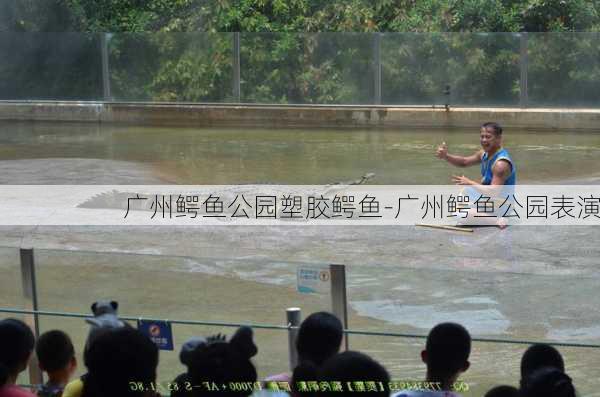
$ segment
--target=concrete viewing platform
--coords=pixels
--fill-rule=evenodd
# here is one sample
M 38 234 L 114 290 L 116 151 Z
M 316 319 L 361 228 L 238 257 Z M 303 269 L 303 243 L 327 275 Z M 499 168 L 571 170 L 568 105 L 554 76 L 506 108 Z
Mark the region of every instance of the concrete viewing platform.
M 0 101 L 0 120 L 83 122 L 114 123 L 123 124 L 210 127 L 250 127 L 363 128 L 468 128 L 477 127 L 486 121 L 497 121 L 509 128 L 540 130 L 600 130 L 600 109 L 530 108 L 479 108 L 451 107 L 447 110 L 442 106 L 419 106 L 285 105 L 227 104 L 107 102 L 49 101 Z

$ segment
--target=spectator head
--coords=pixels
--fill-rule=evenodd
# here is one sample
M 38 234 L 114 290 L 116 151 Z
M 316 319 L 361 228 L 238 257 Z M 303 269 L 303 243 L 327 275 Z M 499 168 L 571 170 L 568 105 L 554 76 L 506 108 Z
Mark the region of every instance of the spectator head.
M 359 380 L 366 382 L 375 382 L 377 390 L 368 392 L 366 391 L 358 393 L 361 395 L 368 395 L 385 397 L 389 396 L 388 384 L 390 380 L 387 370 L 379 363 L 367 355 L 356 351 L 347 351 L 335 355 L 326 361 L 319 370 L 319 380 L 328 382 L 337 381 L 341 381 L 344 385 Z M 345 388 L 343 392 L 331 392 L 336 396 L 344 396 L 353 397 L 357 394 Z M 326 392 L 321 394 L 330 394 Z
M 491 389 L 486 393 L 484 397 L 519 397 L 519 390 L 516 388 L 512 386 L 506 385 L 501 385 L 495 387 Z
M 6 384 L 14 378 L 27 367 L 27 364 L 34 347 L 35 341 L 33 333 L 27 325 L 21 321 L 16 319 L 5 319 L 0 321 L 0 387 Z
M 179 356 L 180 362 L 187 367 L 188 367 L 194 351 L 204 347 L 208 344 L 206 338 L 200 337 L 192 337 L 185 342 L 182 346 Z
M 525 379 L 536 370 L 543 367 L 554 367 L 563 372 L 565 371 L 564 362 L 560 353 L 553 346 L 546 344 L 534 344 L 529 347 L 522 356 L 520 369 L 521 371 L 521 379 Z
M 99 301 L 91 304 L 91 310 L 95 317 L 84 319 L 90 326 L 89 332 L 84 349 L 84 358 L 85 356 L 85 352 L 96 337 L 103 334 L 107 330 L 115 329 L 123 327 L 128 324 L 118 319 L 117 313 L 118 309 L 118 303 L 115 301 Z
M 96 397 L 112 395 L 127 396 L 142 396 L 139 391 L 132 390 L 130 382 L 135 381 L 147 385 L 154 382 L 156 378 L 156 370 L 158 363 L 158 348 L 150 339 L 139 331 L 129 326 L 119 328 L 107 329 L 96 336 L 85 352 L 85 362 L 88 369 L 83 393 L 83 397 Z
M 296 345 L 300 361 L 309 361 L 319 366 L 339 351 L 343 335 L 343 326 L 339 319 L 331 313 L 323 312 L 317 312 L 308 316 L 301 324 L 296 341 Z
M 40 368 L 50 374 L 58 372 L 64 372 L 69 375 L 73 373 L 76 367 L 76 361 L 74 348 L 70 338 L 67 334 L 59 330 L 52 330 L 41 335 L 37 341 L 36 346 L 36 352 L 38 359 Z
M 521 390 L 521 397 L 575 397 L 576 393 L 571 378 L 558 368 L 554 367 L 543 367 L 534 371 L 526 378 L 522 381 Z
M 468 360 L 471 348 L 471 338 L 467 330 L 461 325 L 454 323 L 441 323 L 432 328 L 427 338 L 426 344 L 426 348 L 421 354 L 423 362 L 427 364 L 428 376 L 449 381 L 468 369 L 470 364 Z
M 502 135 L 503 130 L 502 128 L 498 123 L 494 122 L 485 122 L 487 123 L 482 124 L 481 128 L 483 128 L 487 131 L 492 133 L 497 137 L 501 137 Z
M 257 378 L 257 372 L 250 359 L 258 352 L 253 340 L 253 334 L 250 327 L 240 327 L 228 343 L 221 338 L 208 338 L 205 346 L 192 350 L 188 362 L 188 372 L 191 383 L 195 385 L 201 385 L 205 382 L 214 382 L 218 385 L 233 382 L 255 382 Z M 247 396 L 253 392 L 249 387 L 247 390 L 233 391 L 219 391 L 218 396 Z M 201 387 L 194 391 L 194 395 L 201 395 L 214 396 L 216 391 L 204 391 Z

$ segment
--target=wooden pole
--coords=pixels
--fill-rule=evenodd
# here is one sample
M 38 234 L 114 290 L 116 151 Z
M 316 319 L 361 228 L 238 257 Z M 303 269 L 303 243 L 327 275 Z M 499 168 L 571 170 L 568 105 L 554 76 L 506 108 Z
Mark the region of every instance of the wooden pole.
M 431 228 L 444 230 L 457 231 L 470 233 L 474 232 L 472 228 L 461 227 L 445 225 L 422 224 L 421 224 L 417 224 L 414 226 Z

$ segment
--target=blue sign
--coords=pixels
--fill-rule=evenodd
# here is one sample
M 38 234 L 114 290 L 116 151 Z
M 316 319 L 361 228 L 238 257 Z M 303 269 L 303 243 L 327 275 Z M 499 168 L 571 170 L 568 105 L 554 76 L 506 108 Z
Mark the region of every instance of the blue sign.
M 167 350 L 172 351 L 174 348 L 172 329 L 170 323 L 163 321 L 138 320 L 137 325 L 138 330 L 149 337 L 158 347 L 161 350 Z
M 297 290 L 301 293 L 311 293 L 328 294 L 330 290 L 330 271 L 328 266 L 301 266 L 297 268 Z

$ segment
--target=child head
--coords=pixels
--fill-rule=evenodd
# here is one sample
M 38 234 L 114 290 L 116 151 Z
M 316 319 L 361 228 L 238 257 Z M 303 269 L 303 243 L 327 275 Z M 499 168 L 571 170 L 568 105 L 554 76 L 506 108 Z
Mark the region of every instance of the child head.
M 88 370 L 84 384 L 83 397 L 96 397 L 113 395 L 126 396 L 130 395 L 141 396 L 140 391 L 132 390 L 130 382 L 135 381 L 147 385 L 156 381 L 156 370 L 158 363 L 158 347 L 145 335 L 133 327 L 125 326 L 126 327 L 105 329 L 95 337 L 86 350 L 84 360 Z
M 521 379 L 525 379 L 532 373 L 538 369 L 544 367 L 553 367 L 563 372 L 565 372 L 564 361 L 557 349 L 550 345 L 541 343 L 532 345 L 526 350 L 522 357 L 520 369 L 521 369 Z
M 179 356 L 180 362 L 188 368 L 192 359 L 194 351 L 201 348 L 205 347 L 207 344 L 207 339 L 202 337 L 192 337 L 185 342 L 182 346 Z
M 471 338 L 467 330 L 461 325 L 454 323 L 441 323 L 432 328 L 427 338 L 425 351 L 422 352 L 422 359 L 426 364 L 429 377 L 437 379 L 443 382 L 453 382 L 461 372 L 468 370 L 470 364 L 468 360 L 471 348 Z
M 45 333 L 40 336 L 36 344 L 36 352 L 38 359 L 40 368 L 48 373 L 51 382 L 56 383 L 66 383 L 75 370 L 77 365 L 73 344 L 67 334 L 59 330 L 53 330 Z
M 339 319 L 333 314 L 326 312 L 317 312 L 310 315 L 301 323 L 296 342 L 298 352 L 300 361 L 310 361 L 316 365 L 320 365 L 339 351 L 343 335 L 343 326 Z
M 0 321 L 0 387 L 6 384 L 14 382 L 18 374 L 26 368 L 31 354 L 33 350 L 35 341 L 33 333 L 27 325 L 21 321 L 16 319 L 5 319 Z
M 522 397 L 576 397 L 576 392 L 574 386 L 570 377 L 558 368 L 552 367 L 543 367 L 536 370 L 523 379 L 520 392 Z

